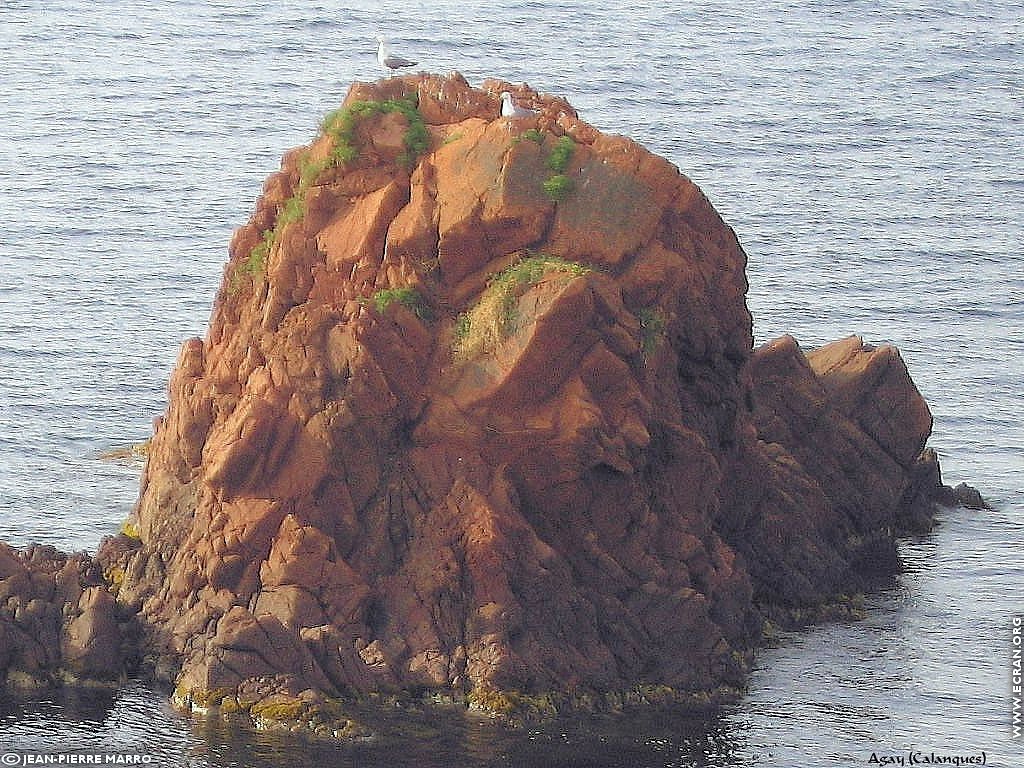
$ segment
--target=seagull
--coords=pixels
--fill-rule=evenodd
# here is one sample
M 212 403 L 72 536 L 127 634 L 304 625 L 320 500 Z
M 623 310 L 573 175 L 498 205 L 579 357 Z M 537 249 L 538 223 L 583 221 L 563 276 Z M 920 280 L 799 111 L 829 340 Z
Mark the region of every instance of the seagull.
M 501 93 L 502 106 L 501 107 L 501 117 L 519 118 L 534 117 L 537 113 L 519 106 L 514 102 L 510 92 L 505 91 Z
M 376 37 L 378 44 L 377 57 L 378 61 L 385 71 L 392 72 L 402 68 L 415 66 L 418 62 L 409 60 L 399 56 L 391 55 L 388 44 L 381 36 Z

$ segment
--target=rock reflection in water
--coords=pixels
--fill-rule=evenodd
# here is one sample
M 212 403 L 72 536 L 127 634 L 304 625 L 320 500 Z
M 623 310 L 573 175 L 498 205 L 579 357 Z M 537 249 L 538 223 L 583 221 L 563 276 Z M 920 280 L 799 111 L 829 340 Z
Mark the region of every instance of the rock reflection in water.
M 257 731 L 217 717 L 184 717 L 165 704 L 168 692 L 136 682 L 116 694 L 103 691 L 68 691 L 22 702 L 0 699 L 0 747 L 3 751 L 61 753 L 90 752 L 150 755 L 153 765 L 187 768 L 259 768 L 298 764 L 361 768 L 433 768 L 503 766 L 579 766 L 617 768 L 624 766 L 707 766 L 735 764 L 743 750 L 743 734 L 718 711 L 696 716 L 666 708 L 613 716 L 567 718 L 534 727 L 512 728 L 445 707 L 389 708 L 362 708 L 357 715 L 383 736 L 365 743 L 343 744 L 312 740 L 302 735 Z M 58 733 L 51 728 L 56 720 L 63 724 Z

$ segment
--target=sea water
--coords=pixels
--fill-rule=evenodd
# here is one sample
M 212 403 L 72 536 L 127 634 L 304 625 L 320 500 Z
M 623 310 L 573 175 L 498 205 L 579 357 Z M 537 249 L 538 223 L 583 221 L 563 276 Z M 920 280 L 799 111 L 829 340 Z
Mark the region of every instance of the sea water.
M 136 682 L 116 694 L 76 692 L 0 704 L 0 752 L 6 765 L 28 753 L 90 753 L 145 757 L 156 765 L 210 767 L 310 764 L 353 766 L 623 766 L 874 765 L 887 758 L 982 756 L 988 765 L 1017 765 L 1023 751 L 1011 735 L 1012 617 L 1022 615 L 1024 520 L 1024 259 L 1021 255 L 1024 214 L 1024 18 L 1015 3 L 710 0 L 704 3 L 452 2 L 353 3 L 241 0 L 5 0 L 0 9 L 0 538 L 16 545 L 38 542 L 91 551 L 127 517 L 137 496 L 140 465 L 103 455 L 146 439 L 166 403 L 166 384 L 182 340 L 204 333 L 232 231 L 247 220 L 263 181 L 287 149 L 310 141 L 322 116 L 339 105 L 352 81 L 378 79 L 374 35 L 385 34 L 396 51 L 435 72 L 461 71 L 475 86 L 493 76 L 566 97 L 597 128 L 636 139 L 696 181 L 735 230 L 748 256 L 749 296 L 757 343 L 791 332 L 807 348 L 851 334 L 898 346 L 936 419 L 933 437 L 948 482 L 976 485 L 994 511 L 944 510 L 934 533 L 901 543 L 906 572 L 868 598 L 868 618 L 787 635 L 759 654 L 747 695 L 736 705 L 695 719 L 671 712 L 574 720 L 514 731 L 441 712 L 370 712 L 387 735 L 376 743 L 331 746 L 183 717 L 166 706 L 166 692 Z

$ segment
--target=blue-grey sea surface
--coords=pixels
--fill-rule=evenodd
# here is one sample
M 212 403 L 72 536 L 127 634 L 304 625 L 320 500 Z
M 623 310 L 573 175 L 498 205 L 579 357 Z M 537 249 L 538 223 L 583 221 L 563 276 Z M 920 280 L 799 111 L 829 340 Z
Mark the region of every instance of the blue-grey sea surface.
M 666 712 L 513 731 L 440 713 L 376 713 L 391 735 L 374 744 L 338 747 L 184 718 L 167 707 L 166 693 L 136 682 L 116 695 L 84 692 L 0 705 L 0 753 L 106 751 L 147 754 L 155 765 L 209 767 L 323 764 L 343 766 L 591 766 L 874 765 L 884 757 L 985 755 L 987 766 L 1021 765 L 1021 741 L 1011 739 L 1011 623 L 1024 612 L 1024 256 L 1024 16 L 1018 3 L 917 0 L 635 2 L 623 5 L 544 0 L 351 3 L 289 0 L 5 0 L 0 7 L 0 538 L 17 545 L 38 542 L 91 551 L 127 517 L 137 496 L 140 464 L 102 455 L 146 439 L 166 403 L 167 379 L 183 339 L 204 334 L 232 231 L 246 221 L 264 182 L 287 149 L 308 142 L 353 81 L 378 79 L 374 35 L 386 34 L 396 51 L 434 72 L 461 71 L 474 85 L 494 76 L 564 96 L 599 129 L 632 136 L 696 181 L 735 230 L 749 257 L 749 299 L 758 343 L 790 332 L 807 348 L 851 334 L 898 346 L 936 418 L 933 438 L 948 484 L 967 482 L 981 489 L 994 511 L 945 510 L 936 532 L 901 545 L 907 571 L 868 599 L 868 618 L 788 635 L 759 655 L 749 691 L 739 704 L 699 719 Z

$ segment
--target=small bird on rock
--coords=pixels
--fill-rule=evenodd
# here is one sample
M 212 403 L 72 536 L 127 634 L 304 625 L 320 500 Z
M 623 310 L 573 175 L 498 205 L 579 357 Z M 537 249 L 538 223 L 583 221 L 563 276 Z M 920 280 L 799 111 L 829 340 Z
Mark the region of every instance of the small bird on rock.
M 415 66 L 418 62 L 407 59 L 400 56 L 392 55 L 385 39 L 379 36 L 377 38 L 378 43 L 377 58 L 379 63 L 389 75 L 399 69 Z
M 532 111 L 519 106 L 515 102 L 510 92 L 505 91 L 500 94 L 502 103 L 501 110 L 501 117 L 523 118 L 536 116 L 536 113 Z

